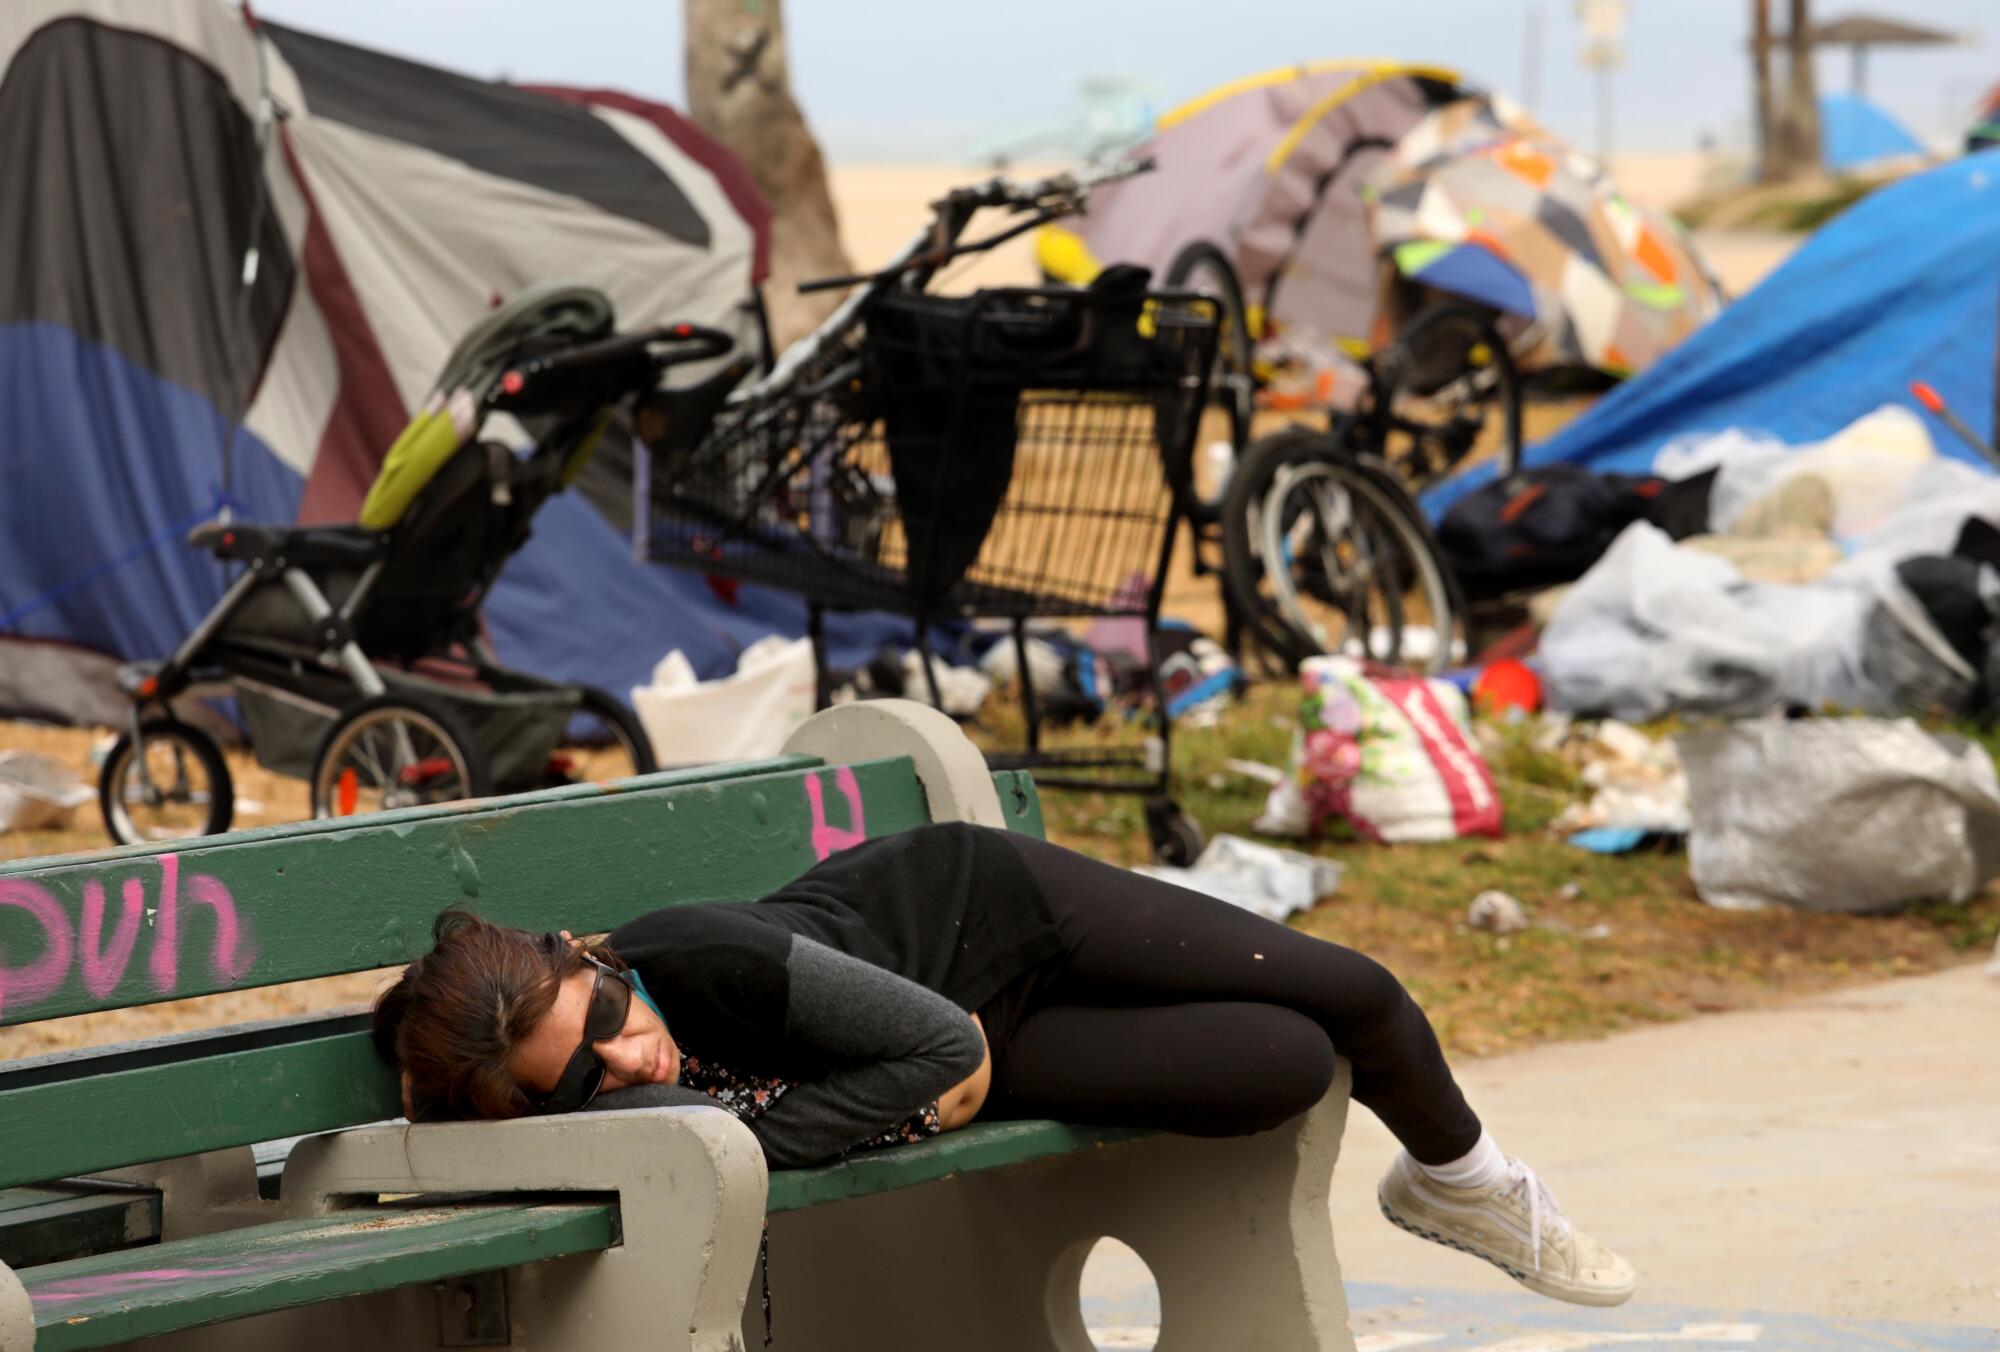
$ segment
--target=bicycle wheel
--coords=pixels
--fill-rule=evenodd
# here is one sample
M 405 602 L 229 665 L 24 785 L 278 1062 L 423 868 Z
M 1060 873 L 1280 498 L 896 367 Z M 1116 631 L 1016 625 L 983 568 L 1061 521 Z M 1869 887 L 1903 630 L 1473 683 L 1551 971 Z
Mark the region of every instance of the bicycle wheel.
M 1210 510 L 1219 507 L 1224 495 L 1228 473 L 1241 458 L 1249 442 L 1254 403 L 1253 349 L 1242 291 L 1233 268 L 1225 255 L 1211 243 L 1197 242 L 1184 247 L 1167 270 L 1165 289 L 1193 291 L 1213 298 L 1220 308 L 1215 356 L 1210 375 L 1207 404 L 1195 444 L 1194 489 L 1197 505 Z M 1206 448 L 1220 442 L 1231 448 L 1228 457 L 1212 463 Z
M 1428 526 L 1399 481 L 1378 462 L 1347 450 L 1341 427 L 1331 434 L 1298 429 L 1256 442 L 1241 467 L 1224 511 L 1225 581 L 1257 640 L 1290 669 L 1309 656 L 1331 653 L 1426 671 L 1439 670 L 1463 654 L 1463 607 Z
M 315 757 L 311 780 L 311 811 L 316 818 L 339 817 L 488 796 L 493 791 L 486 754 L 460 714 L 441 703 L 409 695 L 389 694 L 366 699 L 347 709 L 326 732 Z
M 1366 423 L 1369 447 L 1419 488 L 1475 460 L 1496 459 L 1505 475 L 1519 470 L 1522 448 L 1522 399 L 1520 379 L 1508 346 L 1488 313 L 1467 303 L 1436 303 L 1418 312 L 1371 366 L 1371 397 Z
M 567 773 L 550 775 L 550 786 L 579 782 L 605 782 L 654 772 L 659 766 L 644 726 L 629 707 L 607 691 L 595 687 L 581 686 L 578 712 L 598 720 L 610 740 L 603 746 L 573 747 L 566 753 L 572 764 Z
M 99 805 L 108 833 L 117 844 L 147 843 L 217 834 L 228 830 L 233 813 L 233 782 L 221 750 L 209 736 L 175 719 L 164 717 L 147 720 L 139 727 L 140 750 L 136 750 L 130 731 L 120 736 L 111 749 L 99 775 Z

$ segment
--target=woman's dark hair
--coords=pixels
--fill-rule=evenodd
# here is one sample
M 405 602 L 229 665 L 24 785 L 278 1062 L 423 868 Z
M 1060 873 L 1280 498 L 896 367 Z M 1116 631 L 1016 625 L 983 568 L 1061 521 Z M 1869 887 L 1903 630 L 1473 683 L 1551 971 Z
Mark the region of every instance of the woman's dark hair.
M 407 1075 L 409 1113 L 413 1120 L 497 1119 L 529 1114 L 536 1106 L 514 1077 L 510 1062 L 519 1044 L 552 1009 L 560 982 L 583 966 L 584 953 L 621 970 L 625 966 L 603 945 L 577 945 L 553 933 L 536 934 L 490 923 L 469 910 L 453 908 L 440 913 L 433 927 L 433 950 L 412 963 L 374 1006 L 372 1036 L 377 1052 Z

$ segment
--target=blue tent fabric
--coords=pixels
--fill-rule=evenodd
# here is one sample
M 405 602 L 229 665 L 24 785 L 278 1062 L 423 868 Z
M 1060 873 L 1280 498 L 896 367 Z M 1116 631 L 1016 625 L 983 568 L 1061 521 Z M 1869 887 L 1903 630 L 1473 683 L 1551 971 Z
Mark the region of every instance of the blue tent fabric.
M 1822 156 L 1827 169 L 1842 171 L 1860 167 L 1885 159 L 1923 153 L 1925 147 L 1901 124 L 1878 105 L 1850 93 L 1829 93 L 1820 97 Z
M 1527 465 L 1570 463 L 1600 471 L 1647 472 L 1660 448 L 1678 437 L 1739 427 L 1762 430 L 1792 445 L 1822 440 L 1886 403 L 1911 404 L 1909 382 L 1925 380 L 1977 431 L 1990 439 L 1996 419 L 1996 328 L 2000 328 L 2000 153 L 1966 157 L 1878 190 L 1823 227 L 1772 275 L 1648 371 L 1612 391 L 1553 438 L 1527 451 Z M 1424 496 L 1424 505 L 1434 516 L 1493 475 L 1490 466 L 1452 479 Z M 1985 467 L 1977 454 L 1933 421 L 1934 436 L 1942 453 Z
M 1421 269 L 1416 275 L 1416 280 L 1516 315 L 1533 318 L 1537 312 L 1533 291 L 1520 273 L 1486 249 L 1475 244 L 1460 244 Z
M 223 436 L 233 432 L 229 497 L 240 520 L 294 521 L 304 482 L 258 438 L 229 426 L 209 401 L 60 325 L 38 323 L 0 324 L 0 479 L 10 500 L 33 509 L 9 512 L 0 539 L 0 616 L 15 616 L 0 637 L 62 640 L 128 660 L 164 658 L 218 602 L 226 581 L 213 557 L 184 544 L 184 526 L 210 516 L 221 492 Z M 602 686 L 625 698 L 669 648 L 681 646 L 704 679 L 728 674 L 742 649 L 766 634 L 800 635 L 806 631 L 806 608 L 798 598 L 746 585 L 727 605 L 695 574 L 631 562 L 626 538 L 577 494 L 562 494 L 544 506 L 530 541 L 504 570 L 484 609 L 490 635 L 503 662 L 535 675 Z M 831 615 L 827 623 L 829 659 L 835 667 L 861 665 L 887 641 L 908 645 L 913 629 L 905 618 L 879 615 Z M 591 578 L 589 588 L 554 585 L 556 578 Z

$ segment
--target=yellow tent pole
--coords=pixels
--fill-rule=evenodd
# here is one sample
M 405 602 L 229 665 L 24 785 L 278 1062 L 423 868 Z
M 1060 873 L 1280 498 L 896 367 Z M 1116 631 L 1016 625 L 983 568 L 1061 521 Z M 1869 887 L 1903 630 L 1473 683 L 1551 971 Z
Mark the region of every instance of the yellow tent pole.
M 1156 119 L 1155 131 L 1165 130 L 1239 94 L 1317 74 L 1343 70 L 1366 70 L 1378 68 L 1393 63 L 1375 59 L 1329 59 L 1275 68 L 1229 82 L 1187 101 Z
M 1266 172 L 1275 174 L 1311 130 L 1334 109 L 1365 90 L 1390 79 L 1399 77 L 1426 78 L 1461 85 L 1462 78 L 1457 72 L 1439 67 L 1380 63 L 1361 77 L 1328 93 L 1297 120 L 1267 158 Z

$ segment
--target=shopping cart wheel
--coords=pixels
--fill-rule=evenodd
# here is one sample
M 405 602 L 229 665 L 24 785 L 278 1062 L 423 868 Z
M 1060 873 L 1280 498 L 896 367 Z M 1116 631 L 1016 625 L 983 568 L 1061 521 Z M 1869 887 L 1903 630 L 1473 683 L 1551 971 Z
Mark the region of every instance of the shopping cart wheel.
M 578 711 L 598 721 L 610 740 L 610 747 L 601 754 L 592 747 L 578 765 L 574 763 L 562 773 L 551 773 L 548 780 L 551 786 L 577 782 L 601 782 L 652 773 L 659 767 L 645 727 L 629 707 L 609 692 L 595 687 L 581 686 Z
M 316 818 L 336 817 L 489 796 L 493 790 L 487 755 L 463 717 L 444 703 L 399 692 L 366 699 L 346 709 L 325 734 L 314 760 L 311 778 L 311 811 Z
M 1156 862 L 1173 867 L 1190 867 L 1202 851 L 1205 842 L 1204 832 L 1198 822 L 1169 799 L 1148 800 L 1145 808 L 1148 829 Z
M 119 736 L 103 763 L 98 788 L 100 809 L 109 835 L 118 844 L 144 843 L 217 834 L 228 830 L 233 814 L 233 782 L 221 750 L 208 735 L 169 716 L 146 720 L 139 728 L 140 749 L 136 749 L 130 731 Z

